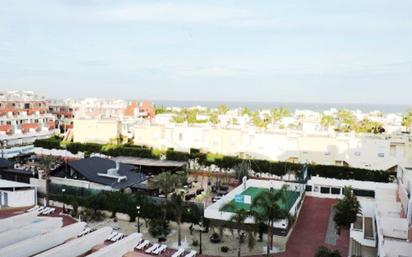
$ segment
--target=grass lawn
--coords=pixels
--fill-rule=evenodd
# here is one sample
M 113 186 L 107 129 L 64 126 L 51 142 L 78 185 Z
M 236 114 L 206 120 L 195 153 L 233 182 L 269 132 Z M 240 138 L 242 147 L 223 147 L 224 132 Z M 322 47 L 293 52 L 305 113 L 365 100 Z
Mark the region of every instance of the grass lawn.
M 279 206 L 283 209 L 289 211 L 290 209 L 294 204 L 298 198 L 299 196 L 299 192 L 291 191 L 286 191 L 286 203 L 281 202 L 283 201 L 278 201 Z M 242 203 L 236 202 L 233 198 L 229 203 L 222 208 L 221 207 L 221 211 L 228 212 L 233 212 L 236 210 L 241 209 L 250 210 L 251 205 L 249 204 Z M 241 195 L 250 195 L 253 203 L 254 198 L 260 194 L 260 193 L 265 191 L 269 191 L 269 189 L 264 188 L 250 187 L 241 193 Z M 233 205 L 235 209 L 231 208 L 231 205 Z

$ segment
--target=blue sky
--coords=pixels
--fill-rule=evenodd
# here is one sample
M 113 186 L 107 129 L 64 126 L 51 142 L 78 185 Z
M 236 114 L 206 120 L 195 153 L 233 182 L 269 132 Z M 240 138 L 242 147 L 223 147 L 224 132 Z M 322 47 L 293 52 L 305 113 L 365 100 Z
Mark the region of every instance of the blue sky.
M 113 97 L 144 99 L 183 100 L 315 102 L 410 104 L 412 100 L 412 0 L 349 0 L 227 1 L 223 0 L 211 1 L 187 1 L 53 0 L 31 1 L 1 0 L 0 19 L 0 89 L 32 89 L 51 97 Z

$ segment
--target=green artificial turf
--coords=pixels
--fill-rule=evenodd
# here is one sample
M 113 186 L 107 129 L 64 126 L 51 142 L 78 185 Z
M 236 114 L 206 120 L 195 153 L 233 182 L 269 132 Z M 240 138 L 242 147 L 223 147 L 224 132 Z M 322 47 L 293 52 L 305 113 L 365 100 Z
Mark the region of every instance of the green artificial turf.
M 293 191 L 286 191 L 286 203 L 279 201 L 276 203 L 284 210 L 289 211 L 292 207 L 298 198 L 299 196 L 299 192 Z M 221 211 L 228 212 L 234 212 L 239 209 L 250 210 L 251 206 L 250 204 L 240 203 L 236 202 L 233 198 L 229 203 L 222 208 L 221 207 Z M 250 187 L 241 193 L 241 195 L 250 195 L 253 203 L 254 198 L 260 194 L 260 193 L 265 191 L 269 191 L 269 189 L 264 188 Z

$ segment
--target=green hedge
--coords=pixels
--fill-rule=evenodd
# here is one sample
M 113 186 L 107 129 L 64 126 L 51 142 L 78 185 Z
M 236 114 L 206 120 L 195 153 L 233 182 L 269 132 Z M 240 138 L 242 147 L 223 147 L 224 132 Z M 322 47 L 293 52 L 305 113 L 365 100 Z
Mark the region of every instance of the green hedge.
M 137 215 L 136 206 L 141 205 L 140 213 L 140 217 L 149 219 L 162 217 L 163 213 L 163 204 L 165 199 L 161 198 L 136 194 L 128 194 L 118 191 L 114 192 L 108 191 L 101 191 L 96 194 L 92 193 L 85 196 L 80 196 L 75 193 L 73 194 L 65 185 L 66 191 L 63 195 L 61 191 L 57 192 L 49 193 L 49 199 L 66 203 L 71 205 L 75 202 L 79 206 L 97 210 L 105 210 L 114 213 L 125 213 L 129 215 L 133 221 Z M 203 215 L 203 209 L 201 205 L 194 203 L 186 202 L 184 207 L 185 211 L 182 212 L 182 221 L 185 222 L 198 223 Z M 168 213 L 167 219 L 171 220 L 175 220 L 173 212 L 169 210 Z
M 36 147 L 39 147 L 47 149 L 62 149 L 61 144 L 62 139 L 56 136 L 54 136 L 47 139 L 36 139 L 34 143 L 35 148 Z

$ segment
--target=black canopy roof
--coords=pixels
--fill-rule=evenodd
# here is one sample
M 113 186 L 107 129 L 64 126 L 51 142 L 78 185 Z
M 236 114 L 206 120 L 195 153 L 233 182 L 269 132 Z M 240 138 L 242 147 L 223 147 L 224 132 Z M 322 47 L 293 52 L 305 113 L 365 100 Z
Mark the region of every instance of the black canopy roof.
M 10 161 L 4 158 L 0 158 L 0 168 L 8 168 L 13 166 L 13 163 Z
M 110 186 L 115 189 L 122 189 L 126 188 L 131 187 L 140 183 L 146 180 L 147 178 L 143 173 L 137 172 L 134 166 L 122 163 L 119 163 L 118 175 L 127 177 L 126 180 L 119 181 L 115 178 L 105 177 L 98 174 L 101 173 L 107 173 L 107 170 L 116 167 L 115 161 L 108 159 L 97 157 L 88 158 L 74 161 L 67 163 L 71 168 L 82 175 L 88 180 L 96 183 L 105 185 Z

